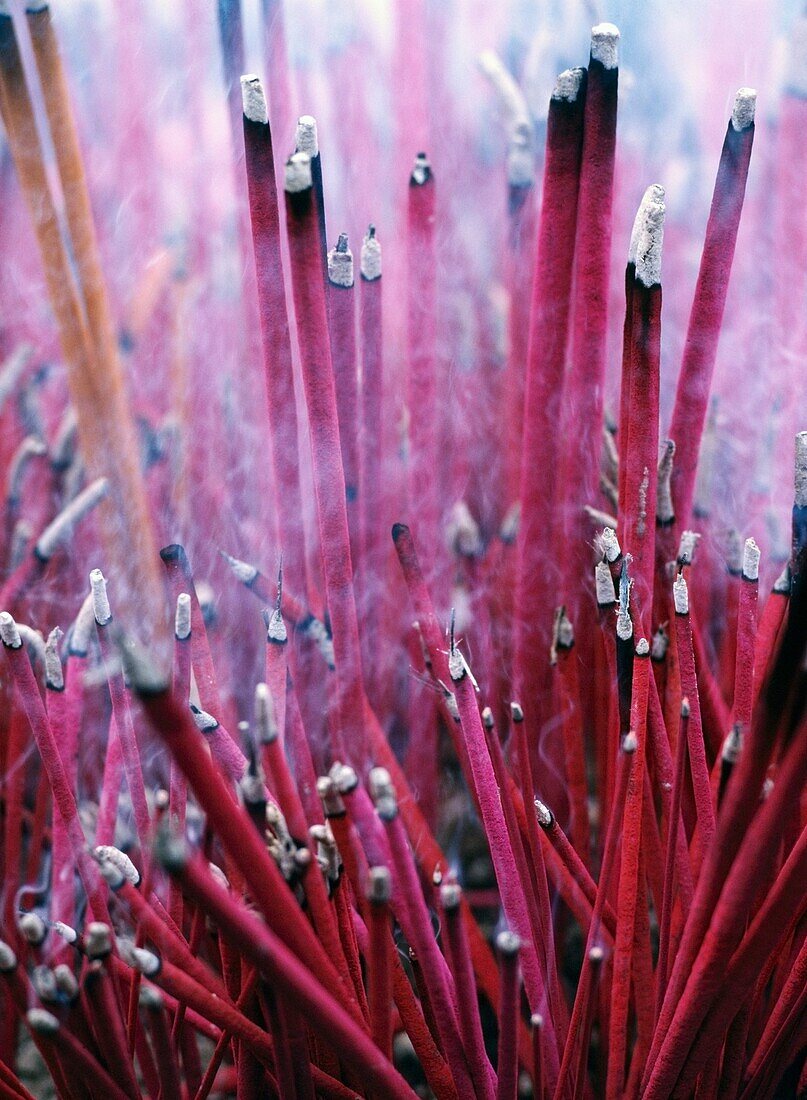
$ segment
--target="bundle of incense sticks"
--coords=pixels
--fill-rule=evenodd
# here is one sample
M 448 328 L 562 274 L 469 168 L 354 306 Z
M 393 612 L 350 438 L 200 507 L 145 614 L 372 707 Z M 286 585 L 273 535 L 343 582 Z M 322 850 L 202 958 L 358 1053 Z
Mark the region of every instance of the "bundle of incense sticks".
M 0 558 L 0 1098 L 402 1098 L 767 1098 L 807 1096 L 807 434 L 804 427 L 806 233 L 801 208 L 807 102 L 807 20 L 794 24 L 786 87 L 753 157 L 756 91 L 742 87 L 728 103 L 722 152 L 706 120 L 700 135 L 713 184 L 710 206 L 686 177 L 673 117 L 652 132 L 668 152 L 649 155 L 635 100 L 617 137 L 620 32 L 609 22 L 593 27 L 587 66 L 563 70 L 535 101 L 529 50 L 502 59 L 490 47 L 525 34 L 520 5 L 501 5 L 454 43 L 452 5 L 395 4 L 395 47 L 377 13 L 333 27 L 275 0 L 253 12 L 227 0 L 209 18 L 190 4 L 160 15 L 126 0 L 102 28 L 110 49 L 88 56 L 98 33 L 91 7 L 0 9 L 0 114 L 2 118 L 0 453 L 5 489 Z M 479 55 L 478 82 L 454 95 L 450 63 L 468 60 L 469 42 Z M 182 58 L 161 103 L 165 42 Z M 676 161 L 666 192 L 645 170 Z M 241 75 L 253 53 L 269 76 Z M 633 88 L 659 76 L 634 65 Z

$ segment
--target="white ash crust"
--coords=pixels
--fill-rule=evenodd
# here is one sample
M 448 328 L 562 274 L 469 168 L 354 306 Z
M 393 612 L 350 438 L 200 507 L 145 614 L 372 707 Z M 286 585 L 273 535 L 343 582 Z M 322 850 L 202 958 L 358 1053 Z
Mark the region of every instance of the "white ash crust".
M 50 633 L 45 645 L 44 659 L 46 682 L 52 689 L 59 690 L 64 689 L 64 676 L 62 664 L 59 653 L 59 643 L 63 635 L 62 629 L 56 625 Z
M 591 58 L 601 63 L 605 69 L 611 70 L 618 67 L 618 49 L 620 33 L 616 25 L 609 23 L 600 23 L 592 28 L 591 37 Z
M 241 76 L 242 102 L 244 116 L 251 121 L 264 124 L 269 122 L 267 103 L 263 88 L 259 77 L 253 73 Z
M 270 617 L 267 626 L 267 638 L 272 641 L 279 644 L 287 642 L 288 638 L 288 634 L 286 626 L 281 613 L 278 609 L 274 609 Z
M 673 593 L 675 612 L 680 615 L 686 615 L 689 611 L 688 588 L 686 581 L 682 574 L 679 574 L 673 583 Z
M 305 152 L 299 151 L 290 157 L 285 166 L 284 187 L 287 193 L 299 193 L 312 187 L 311 157 Z
M 237 580 L 246 585 L 252 584 L 257 576 L 258 570 L 254 565 L 236 558 L 224 551 L 220 551 L 221 555 L 228 564 Z
M 183 592 L 178 595 L 177 600 L 175 616 L 175 635 L 178 640 L 187 640 L 191 633 L 191 599 L 189 594 Z
M 761 551 L 753 538 L 748 538 L 745 542 L 743 554 L 743 558 L 742 573 L 745 578 L 752 581 L 757 581 L 759 576 L 759 567 L 761 555 Z
M 800 508 L 807 506 L 807 431 L 800 431 L 795 438 L 794 498 L 794 504 Z
M 665 191 L 661 185 L 653 184 L 646 190 L 637 212 L 631 236 L 628 260 L 635 265 L 636 277 L 644 286 L 650 287 L 661 283 L 661 264 L 664 229 L 665 205 L 664 201 Z
M 295 144 L 297 153 L 306 153 L 311 159 L 319 154 L 317 122 L 314 117 L 309 115 L 304 115 L 298 118 L 295 135 Z
M 327 262 L 329 281 L 334 285 L 348 289 L 354 285 L 354 270 L 353 255 L 350 249 L 341 252 L 335 247 L 328 251 Z
M 98 625 L 106 625 L 112 617 L 107 591 L 106 581 L 100 569 L 93 569 L 89 575 L 93 604 L 93 609 L 95 620 Z
M 427 157 L 423 154 L 419 154 L 415 161 L 411 176 L 412 181 L 418 186 L 422 186 L 429 180 L 431 173 L 430 163 Z
M 671 523 L 675 516 L 671 490 L 671 479 L 673 468 L 675 449 L 674 440 L 663 440 L 662 445 L 663 449 L 658 468 L 657 489 L 657 499 L 656 516 L 659 523 Z
M 735 97 L 731 118 L 731 125 L 735 131 L 740 132 L 746 129 L 754 123 L 757 94 L 756 88 L 743 87 L 738 90 Z
M 648 656 L 650 652 L 650 646 L 648 642 L 645 638 L 640 638 L 636 645 L 635 652 L 637 656 L 642 657 Z
M 360 268 L 362 277 L 367 281 L 373 281 L 381 277 L 382 271 L 382 258 L 381 245 L 374 233 L 368 233 L 364 238 L 362 245 L 360 257 Z
M 701 537 L 700 533 L 691 530 L 687 530 L 682 533 L 679 544 L 678 555 L 678 563 L 682 565 L 691 565 L 693 561 L 696 548 Z
M 616 594 L 614 585 L 610 570 L 607 563 L 603 561 L 598 563 L 595 568 L 595 581 L 596 599 L 599 606 L 610 606 L 616 602 Z
M 527 188 L 533 186 L 535 181 L 535 164 L 531 136 L 531 128 L 525 130 L 520 127 L 513 131 L 509 141 L 506 164 L 507 168 L 507 182 L 510 187 Z
M 574 103 L 578 97 L 582 83 L 584 70 L 580 68 L 573 68 L 562 71 L 557 77 L 551 98 L 558 101 L 563 100 Z
M 3 611 L 0 615 L 0 640 L 8 647 L 14 649 L 19 649 L 23 643 L 16 623 L 10 613 Z

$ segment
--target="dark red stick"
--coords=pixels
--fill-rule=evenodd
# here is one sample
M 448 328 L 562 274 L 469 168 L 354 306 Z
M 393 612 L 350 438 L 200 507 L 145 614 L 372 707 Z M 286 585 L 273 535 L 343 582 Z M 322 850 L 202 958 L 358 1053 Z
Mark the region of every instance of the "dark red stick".
M 700 852 L 706 852 L 711 845 L 715 834 L 715 812 L 713 804 L 702 728 L 689 609 L 689 598 L 687 584 L 682 573 L 673 584 L 675 607 L 675 630 L 680 670 L 682 695 L 689 700 L 690 718 L 687 724 L 689 760 L 700 839 Z
M 592 28 L 590 60 L 588 68 L 575 252 L 570 364 L 563 399 L 563 445 L 559 483 L 564 491 L 563 544 L 570 552 L 564 556 L 564 599 L 573 623 L 585 634 L 590 623 L 584 595 L 589 590 L 591 561 L 584 506 L 598 504 L 601 498 L 599 473 L 601 452 L 612 224 L 612 207 L 618 97 L 618 54 L 619 32 L 612 24 L 603 23 Z
M 387 556 L 387 524 L 384 518 L 385 499 L 382 466 L 384 451 L 384 378 L 382 308 L 381 248 L 374 227 L 370 226 L 362 244 L 360 295 L 361 371 L 360 418 L 360 491 L 359 500 L 361 535 L 362 655 L 365 683 L 372 685 L 370 699 L 375 705 L 380 664 L 382 657 L 382 646 L 378 644 L 379 631 L 382 627 L 381 603 L 383 595 L 384 562 Z
M 569 314 L 586 88 L 586 70 L 569 70 L 559 77 L 549 107 L 543 187 L 531 312 L 524 413 L 520 491 L 521 507 L 517 541 L 518 559 L 514 612 L 515 654 L 515 694 L 524 706 L 530 744 L 537 745 L 544 704 L 551 619 L 547 611 L 558 603 L 552 594 L 558 578 L 550 576 L 546 558 L 551 551 L 554 526 L 554 480 L 546 474 L 557 465 L 557 435 Z M 557 792 L 546 791 L 551 801 Z
M 391 894 L 391 883 L 388 869 L 383 866 L 370 869 L 367 885 L 367 909 L 369 938 L 367 962 L 368 980 L 368 992 L 372 1037 L 381 1052 L 391 1061 L 392 1055 L 392 1022 L 391 1018 L 392 988 L 391 930 L 389 908 L 389 901 Z
M 454 980 L 454 988 L 462 1040 L 478 1094 L 493 1100 L 496 1086 L 496 1076 L 485 1052 L 484 1040 L 478 1008 L 476 988 L 460 907 L 461 888 L 455 884 L 451 883 L 441 886 L 440 898 L 443 913 L 443 941 Z M 510 1039 L 515 1053 L 517 1049 L 517 1027 L 514 1019 Z M 502 982 L 502 997 L 506 996 Z
M 663 188 L 653 184 L 645 193 L 635 219 L 628 258 L 628 299 L 626 317 L 626 361 L 623 365 L 623 385 L 629 385 L 630 414 L 627 439 L 620 440 L 621 461 L 624 465 L 624 490 L 619 499 L 619 531 L 623 550 L 632 556 L 633 597 L 639 608 L 643 633 L 649 632 L 653 590 L 657 472 L 658 468 L 660 339 L 661 311 L 661 259 L 665 207 Z
M 366 753 L 365 732 L 362 718 L 364 705 L 358 625 L 354 595 L 344 475 L 342 467 L 335 391 L 327 325 L 324 287 L 318 252 L 318 231 L 309 157 L 298 152 L 287 164 L 285 188 L 288 233 L 301 364 L 311 431 L 311 448 L 327 603 L 333 629 L 336 664 L 336 696 L 334 701 L 333 758 L 345 760 L 348 745 L 351 758 L 362 768 Z
M 618 887 L 616 935 L 611 993 L 606 1096 L 609 1100 L 622 1095 L 625 1074 L 631 983 L 635 971 L 633 959 L 638 903 L 644 904 L 644 884 L 639 877 L 642 836 L 642 808 L 644 788 L 646 728 L 647 724 L 648 680 L 650 674 L 649 645 L 643 637 L 637 642 L 634 666 L 631 717 L 631 732 L 635 736 L 637 747 L 630 760 L 622 823 L 621 846 L 621 863 Z M 641 1004 L 637 994 L 636 1003 Z
M 290 332 L 281 256 L 281 232 L 271 133 L 266 102 L 260 80 L 254 76 L 242 77 L 244 149 L 257 286 L 272 459 L 276 489 L 276 503 L 278 530 L 286 570 L 293 590 L 304 591 L 306 586 L 305 547 L 302 499 L 299 480 L 298 429 L 293 380 Z
M 686 340 L 669 435 L 676 442 L 676 457 L 671 481 L 675 515 L 679 524 L 687 526 L 690 521 L 700 443 L 707 412 L 712 377 L 742 208 L 754 134 L 754 114 L 756 91 L 742 88 L 737 94 L 721 154 Z
M 498 1022 L 499 1036 L 498 1043 L 496 1100 L 516 1100 L 518 1085 L 517 1027 L 519 1016 L 519 970 L 518 959 L 520 944 L 518 937 L 512 933 L 502 932 L 497 937 L 496 944 L 499 954 L 502 975 Z
M 436 577 L 437 556 L 441 548 L 441 515 L 440 470 L 444 467 L 439 454 L 439 422 L 445 415 L 446 395 L 440 391 L 438 380 L 436 318 L 437 312 L 436 193 L 435 181 L 426 154 L 420 153 L 409 180 L 407 223 L 407 333 L 408 355 L 407 401 L 409 412 L 409 505 L 417 538 L 425 564 L 426 577 L 432 585 Z M 438 597 L 442 603 L 446 594 L 440 591 Z

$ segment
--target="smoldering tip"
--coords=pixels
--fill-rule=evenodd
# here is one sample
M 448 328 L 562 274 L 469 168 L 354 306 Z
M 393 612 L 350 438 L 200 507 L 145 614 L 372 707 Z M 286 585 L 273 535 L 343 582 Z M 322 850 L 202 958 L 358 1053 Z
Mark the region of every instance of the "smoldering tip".
M 578 97 L 583 84 L 585 70 L 581 68 L 565 69 L 557 76 L 551 98 L 558 101 L 562 100 L 573 103 Z
M 284 177 L 284 187 L 286 192 L 290 194 L 297 194 L 309 189 L 313 186 L 313 181 L 310 156 L 304 152 L 298 151 L 291 156 L 286 163 Z
M 312 159 L 319 154 L 318 131 L 316 119 L 310 115 L 303 115 L 298 118 L 295 134 L 295 142 L 296 152 L 305 154 Z
M 374 281 L 382 276 L 382 256 L 381 245 L 377 237 L 374 225 L 370 225 L 362 244 L 360 260 L 360 267 L 362 278 L 367 281 Z
M 267 124 L 269 120 L 267 103 L 264 91 L 259 77 L 254 74 L 241 75 L 242 102 L 244 117 L 253 122 Z
M 731 118 L 731 124 L 734 130 L 740 132 L 754 124 L 757 93 L 756 89 L 744 87 L 738 90 L 735 96 Z
M 618 28 L 614 24 L 605 22 L 594 26 L 591 32 L 591 60 L 600 62 L 606 70 L 618 68 L 618 50 L 620 35 Z
M 353 255 L 348 245 L 348 238 L 346 234 L 340 234 L 337 245 L 328 252 L 327 260 L 328 278 L 332 285 L 348 289 L 354 285 L 354 268 Z
M 628 261 L 634 264 L 637 280 L 648 288 L 661 283 L 661 267 L 665 212 L 666 208 L 664 203 L 665 191 L 661 185 L 653 184 L 646 190 L 636 215 L 630 242 Z

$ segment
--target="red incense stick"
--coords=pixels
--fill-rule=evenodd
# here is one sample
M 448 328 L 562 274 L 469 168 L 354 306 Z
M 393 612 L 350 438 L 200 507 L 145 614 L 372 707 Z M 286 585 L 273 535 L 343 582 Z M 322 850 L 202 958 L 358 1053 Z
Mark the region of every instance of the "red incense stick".
M 676 517 L 682 525 L 688 524 L 692 506 L 700 441 L 706 417 L 712 377 L 742 208 L 754 134 L 755 90 L 743 87 L 737 93 L 720 160 L 690 319 L 669 434 L 676 444 L 676 459 L 671 482 Z
M 362 764 L 364 758 L 363 701 L 358 625 L 354 596 L 344 474 L 341 461 L 337 409 L 327 327 L 324 286 L 317 253 L 317 228 L 310 160 L 304 153 L 297 153 L 287 164 L 285 185 L 287 221 L 299 345 L 309 419 L 316 428 L 311 437 L 312 454 L 327 602 L 333 628 L 336 663 L 336 692 L 333 732 L 333 757 L 344 759 L 347 745 L 351 745 L 351 758 Z
M 557 430 L 569 315 L 586 84 L 586 71 L 577 68 L 560 74 L 549 105 L 543 187 L 531 311 L 523 428 L 517 582 L 514 608 L 516 696 L 524 703 L 531 744 L 537 742 L 544 682 L 545 656 L 548 652 L 551 623 L 545 610 L 556 602 L 549 594 L 555 582 L 548 574 L 545 558 L 553 530 L 553 480 L 544 474 L 554 466 L 557 453 Z
M 298 429 L 293 380 L 290 332 L 281 257 L 281 231 L 271 132 L 266 101 L 259 77 L 250 75 L 241 77 L 245 160 L 258 298 L 274 477 L 276 484 L 276 509 L 280 542 L 291 587 L 303 592 L 306 580 L 303 511 L 298 469 Z

